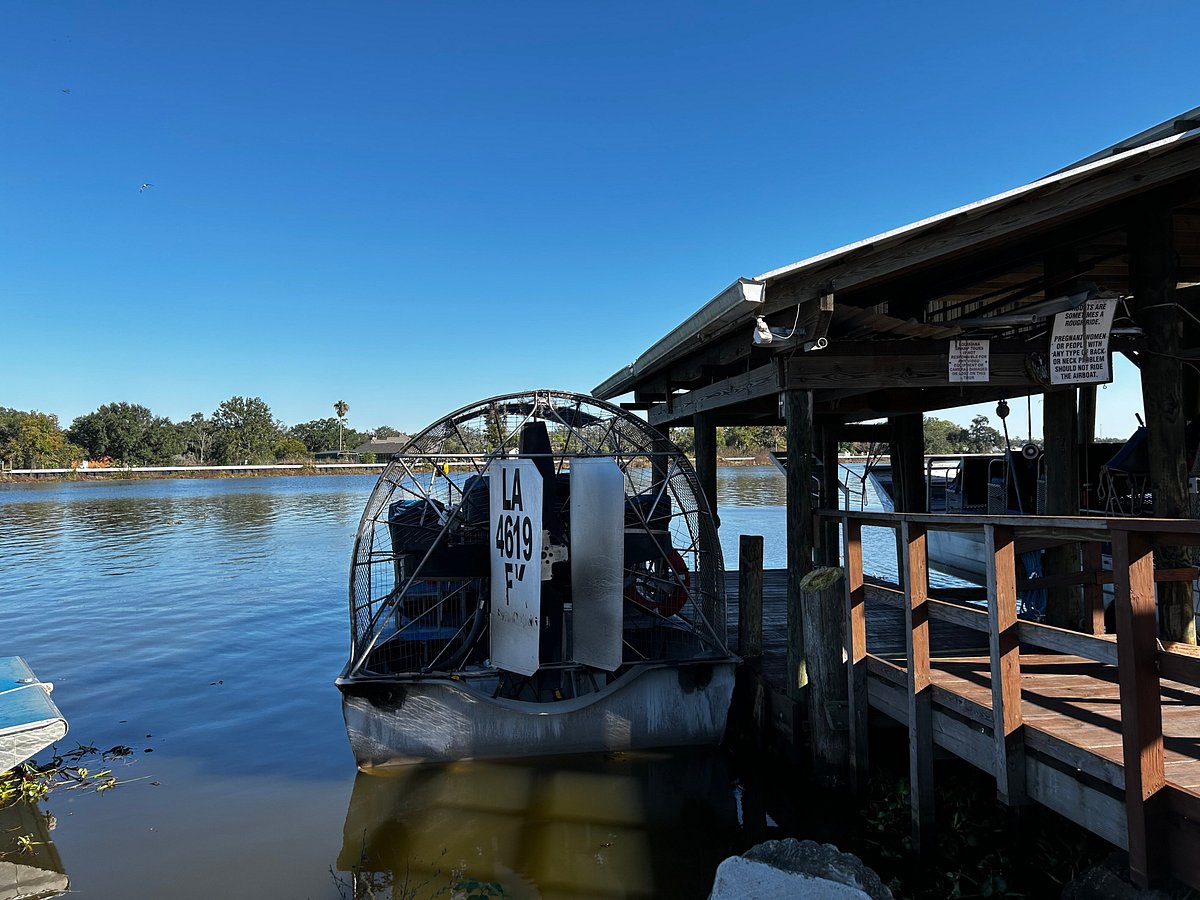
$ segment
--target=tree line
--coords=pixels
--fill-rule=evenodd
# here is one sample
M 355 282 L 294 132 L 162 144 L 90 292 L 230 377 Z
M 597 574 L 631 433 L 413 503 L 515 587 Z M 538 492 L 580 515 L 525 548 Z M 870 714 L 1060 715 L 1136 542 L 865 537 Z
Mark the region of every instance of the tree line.
M 147 407 L 128 403 L 110 403 L 76 419 L 64 430 L 54 414 L 0 407 L 0 462 L 7 468 L 64 468 L 84 460 L 111 459 L 115 464 L 132 466 L 257 464 L 302 461 L 319 452 L 352 448 L 368 441 L 402 434 L 398 429 L 384 425 L 369 431 L 358 431 L 344 424 L 349 405 L 339 400 L 334 405 L 335 416 L 288 426 L 274 418 L 267 403 L 260 398 L 235 396 L 221 403 L 209 416 L 198 411 L 179 423 L 153 413 Z M 924 419 L 925 453 L 990 452 L 1003 447 L 1003 437 L 984 416 L 976 416 L 969 427 L 929 416 Z M 778 426 L 730 426 L 717 429 L 718 451 L 728 455 L 750 456 L 786 449 L 785 428 Z M 686 452 L 694 451 L 694 436 L 691 428 L 673 428 L 669 437 Z M 838 448 L 844 453 L 866 453 L 870 445 L 846 442 Z
M 153 413 L 145 406 L 123 402 L 104 404 L 94 411 L 77 418 L 64 430 L 54 414 L 0 407 L 0 460 L 6 468 L 65 468 L 84 460 L 110 459 L 114 464 L 129 466 L 258 464 L 307 460 L 313 453 L 356 447 L 369 440 L 401 435 L 399 430 L 385 425 L 364 433 L 345 425 L 348 406 L 343 400 L 334 404 L 336 416 L 289 426 L 273 417 L 269 405 L 260 398 L 235 396 L 221 403 L 209 416 L 199 411 L 179 423 Z
M 973 418 L 971 426 L 962 426 L 948 420 L 931 417 L 923 418 L 925 454 L 970 453 L 986 453 L 1003 449 L 1004 439 L 1000 432 L 990 426 L 987 416 L 980 415 Z M 752 455 L 773 451 L 786 450 L 786 430 L 781 426 L 729 426 L 716 429 L 718 453 Z M 694 452 L 694 434 L 692 428 L 672 428 L 670 436 L 673 442 L 686 452 Z M 839 444 L 839 452 L 864 455 L 872 448 L 868 443 L 849 442 Z

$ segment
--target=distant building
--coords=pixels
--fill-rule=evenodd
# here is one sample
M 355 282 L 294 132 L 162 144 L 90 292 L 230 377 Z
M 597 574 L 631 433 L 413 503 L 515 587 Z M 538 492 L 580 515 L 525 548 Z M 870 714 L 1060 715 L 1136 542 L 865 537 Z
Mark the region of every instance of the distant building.
M 354 452 L 360 456 L 369 453 L 374 454 L 377 461 L 385 461 L 402 449 L 409 439 L 408 435 L 400 434 L 366 442 L 354 448 Z
M 316 462 L 360 462 L 360 456 L 359 452 L 346 450 L 345 451 L 330 450 L 314 452 L 313 457 Z

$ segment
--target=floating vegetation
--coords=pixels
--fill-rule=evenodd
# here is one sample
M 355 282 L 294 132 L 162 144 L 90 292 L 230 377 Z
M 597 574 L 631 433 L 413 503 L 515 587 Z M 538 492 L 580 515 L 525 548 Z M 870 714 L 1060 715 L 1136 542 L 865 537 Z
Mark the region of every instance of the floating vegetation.
M 110 768 L 93 769 L 84 763 L 96 758 L 102 763 L 131 756 L 134 749 L 123 745 L 118 745 L 103 751 L 92 745 L 81 744 L 74 749 L 61 754 L 56 754 L 46 763 L 26 762 L 0 775 L 0 809 L 22 802 L 37 803 L 56 790 L 81 790 L 103 793 L 121 784 Z

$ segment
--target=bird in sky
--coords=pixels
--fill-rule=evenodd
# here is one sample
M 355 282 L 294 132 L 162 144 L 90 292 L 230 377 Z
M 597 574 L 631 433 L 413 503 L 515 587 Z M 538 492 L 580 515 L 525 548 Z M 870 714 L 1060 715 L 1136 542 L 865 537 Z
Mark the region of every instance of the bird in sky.
M 71 89 L 67 88 L 65 89 L 61 89 L 61 93 L 62 92 L 66 94 L 70 94 L 71 93 Z
M 143 192 L 147 189 L 155 186 L 151 183 L 142 183 L 139 189 L 139 192 Z

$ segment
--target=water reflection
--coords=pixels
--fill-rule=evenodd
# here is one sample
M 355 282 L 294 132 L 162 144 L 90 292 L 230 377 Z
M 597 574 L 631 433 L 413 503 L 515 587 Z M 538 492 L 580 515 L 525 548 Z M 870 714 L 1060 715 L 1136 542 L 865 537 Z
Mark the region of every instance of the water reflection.
M 54 824 L 53 817 L 41 812 L 36 805 L 18 803 L 0 810 L 0 900 L 37 900 L 59 896 L 70 891 L 70 882 L 57 849 L 49 837 Z
M 735 799 L 724 757 L 714 752 L 624 754 L 402 768 L 386 774 L 358 774 L 350 800 L 337 867 L 356 898 L 432 896 L 467 878 L 499 883 L 512 898 L 706 896 L 718 861 L 733 851 L 739 835 Z
M 720 469 L 718 475 L 718 505 L 722 510 L 726 507 L 751 507 L 767 505 L 784 506 L 786 499 L 786 480 L 782 473 L 774 466 L 755 466 Z

